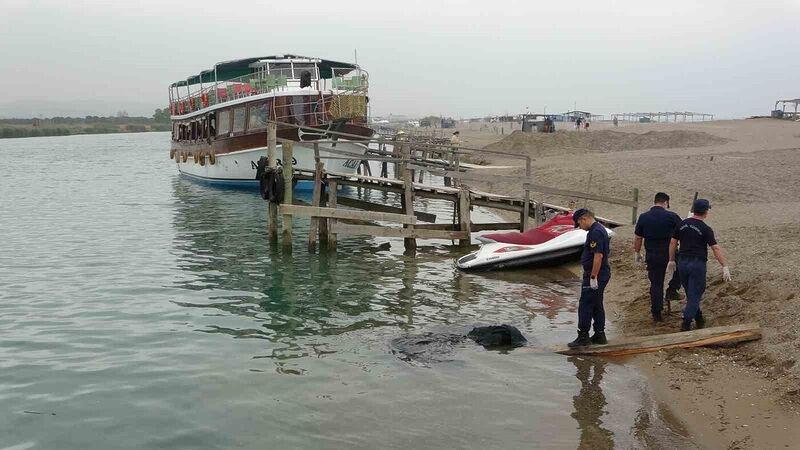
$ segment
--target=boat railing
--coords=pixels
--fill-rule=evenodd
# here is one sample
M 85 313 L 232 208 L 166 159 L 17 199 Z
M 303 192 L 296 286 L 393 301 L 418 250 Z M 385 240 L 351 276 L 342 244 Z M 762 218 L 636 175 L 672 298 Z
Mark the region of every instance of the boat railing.
M 170 109 L 171 115 L 182 115 L 197 111 L 215 105 L 250 96 L 283 91 L 300 88 L 300 79 L 291 77 L 279 72 L 275 74 L 266 74 L 259 72 L 219 82 L 206 86 L 200 85 L 200 90 L 193 92 L 189 91 L 183 96 L 179 95 L 170 102 Z M 368 77 L 365 71 L 358 69 L 339 69 L 333 68 L 334 77 L 330 79 L 312 79 L 312 87 L 319 91 L 336 91 L 336 96 L 353 97 L 364 97 L 360 100 L 348 100 L 340 103 L 347 103 L 337 108 L 342 111 L 338 116 L 344 116 L 358 108 L 356 104 L 365 103 L 368 90 Z

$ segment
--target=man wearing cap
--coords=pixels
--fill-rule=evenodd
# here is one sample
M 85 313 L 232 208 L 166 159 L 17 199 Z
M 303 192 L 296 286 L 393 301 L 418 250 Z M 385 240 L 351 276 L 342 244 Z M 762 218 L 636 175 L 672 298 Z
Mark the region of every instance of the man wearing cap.
M 605 315 L 603 301 L 604 290 L 611 277 L 611 270 L 608 260 L 610 248 L 610 240 L 606 230 L 595 218 L 594 213 L 582 207 L 573 213 L 573 220 L 576 227 L 588 231 L 581 257 L 581 262 L 583 269 L 583 277 L 578 308 L 578 337 L 567 345 L 571 348 L 580 347 L 595 344 L 608 344 L 604 331 L 605 323 Z M 590 339 L 589 332 L 593 322 L 594 334 Z
M 705 320 L 699 305 L 706 286 L 707 258 L 707 248 L 711 247 L 713 254 L 722 267 L 723 280 L 727 282 L 732 280 L 724 252 L 717 242 L 712 229 L 704 222 L 707 217 L 710 206 L 709 201 L 705 199 L 696 199 L 693 204 L 691 217 L 683 220 L 676 229 L 670 242 L 668 271 L 672 272 L 676 269 L 675 256 L 676 248 L 680 243 L 680 260 L 678 265 L 681 281 L 687 297 L 687 304 L 683 312 L 683 319 L 681 331 L 690 331 L 693 319 L 697 328 L 705 327 Z
M 655 195 L 653 207 L 648 211 L 640 215 L 636 223 L 634 245 L 635 259 L 637 263 L 642 261 L 641 249 L 643 241 L 646 252 L 645 259 L 650 285 L 651 312 L 654 322 L 662 322 L 663 301 L 665 297 L 664 290 L 664 285 L 666 270 L 669 259 L 669 244 L 675 230 L 682 218 L 673 212 L 668 210 L 670 197 L 666 193 L 660 192 Z M 680 279 L 677 271 L 670 280 L 666 295 L 666 300 L 680 300 L 681 298 L 677 291 L 680 287 Z

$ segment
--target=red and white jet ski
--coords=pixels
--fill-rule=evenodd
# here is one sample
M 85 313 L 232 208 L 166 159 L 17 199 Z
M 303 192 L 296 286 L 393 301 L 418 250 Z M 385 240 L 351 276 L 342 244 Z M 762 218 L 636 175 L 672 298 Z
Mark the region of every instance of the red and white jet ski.
M 579 228 L 575 228 L 571 213 L 558 215 L 538 227 L 522 233 L 518 232 L 496 233 L 480 236 L 476 238 L 483 243 L 480 249 L 456 260 L 456 267 L 463 270 L 493 270 L 519 267 L 533 264 L 548 265 L 561 263 L 579 256 L 586 239 L 587 232 Z M 614 232 L 607 228 L 609 237 L 613 236 Z

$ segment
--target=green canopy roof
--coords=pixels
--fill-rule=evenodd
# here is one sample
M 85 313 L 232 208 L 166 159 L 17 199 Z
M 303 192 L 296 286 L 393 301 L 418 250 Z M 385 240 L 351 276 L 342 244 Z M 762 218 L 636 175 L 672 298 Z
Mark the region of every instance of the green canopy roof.
M 273 55 L 235 60 L 222 62 L 215 64 L 217 81 L 224 81 L 233 79 L 248 75 L 252 72 L 251 64 L 260 60 L 269 59 L 292 59 L 296 58 L 315 59 L 296 55 Z M 213 69 L 205 70 L 196 75 L 190 76 L 187 80 L 183 80 L 172 84 L 171 87 L 187 86 L 202 83 L 213 83 L 215 78 L 215 70 Z M 321 59 L 318 65 L 321 78 L 326 79 L 333 78 L 333 68 L 347 68 L 354 69 L 358 67 L 353 64 Z

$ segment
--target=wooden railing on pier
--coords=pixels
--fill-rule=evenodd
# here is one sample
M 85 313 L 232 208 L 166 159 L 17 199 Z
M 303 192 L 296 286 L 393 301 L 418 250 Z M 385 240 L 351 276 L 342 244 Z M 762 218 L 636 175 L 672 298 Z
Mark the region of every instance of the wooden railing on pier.
M 283 246 L 291 251 L 293 216 L 311 218 L 308 242 L 309 250 L 314 251 L 318 242 L 335 249 L 338 235 L 360 235 L 403 238 L 407 250 L 416 249 L 416 239 L 458 240 L 460 246 L 470 246 L 471 233 L 477 231 L 515 228 L 523 231 L 530 228 L 532 217 L 536 226 L 544 221 L 548 213 L 568 211 L 568 208 L 532 200 L 531 192 L 603 202 L 631 207 L 633 223 L 638 213 L 638 189 L 634 189 L 632 200 L 609 197 L 595 194 L 549 187 L 533 183 L 531 157 L 501 152 L 454 146 L 429 140 L 416 141 L 413 136 L 403 136 L 370 138 L 344 133 L 271 121 L 268 125 L 268 165 L 277 170 L 277 126 L 294 126 L 308 132 L 323 133 L 331 138 L 312 142 L 315 162 L 314 170 L 300 170 L 287 165 L 282 168 L 285 185 L 284 197 L 281 206 L 269 203 L 269 233 L 271 240 L 277 240 L 278 233 L 277 220 L 279 214 L 283 216 Z M 523 194 L 521 198 L 469 189 L 462 181 L 486 181 L 485 177 L 479 176 L 462 165 L 462 156 L 475 153 L 495 154 L 524 161 L 526 176 L 490 175 L 493 181 L 501 180 L 521 183 Z M 361 160 L 357 175 L 326 170 L 320 156 L 320 145 L 337 142 L 339 138 L 373 147 L 363 154 L 325 147 L 326 159 Z M 395 207 L 339 196 L 338 186 L 350 186 L 400 194 L 401 207 Z M 453 203 L 453 223 L 418 223 L 436 221 L 436 215 L 413 210 L 416 197 L 442 199 Z M 472 223 L 470 213 L 473 205 L 516 212 L 520 214 L 520 221 L 509 223 Z M 292 186 L 295 179 L 312 181 L 314 185 L 311 206 L 293 205 Z M 292 161 L 296 142 L 281 139 L 283 161 Z M 444 178 L 444 186 L 423 182 L 423 172 Z M 372 176 L 369 161 L 381 163 L 381 176 Z M 613 220 L 597 217 L 608 226 L 623 225 Z M 402 227 L 381 226 L 376 222 L 391 223 Z M 388 166 L 394 166 L 394 177 L 389 177 Z M 339 205 L 360 210 L 341 209 Z M 311 151 L 303 146 L 301 151 Z

